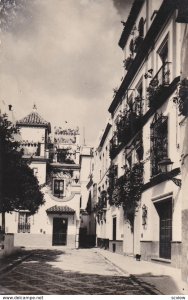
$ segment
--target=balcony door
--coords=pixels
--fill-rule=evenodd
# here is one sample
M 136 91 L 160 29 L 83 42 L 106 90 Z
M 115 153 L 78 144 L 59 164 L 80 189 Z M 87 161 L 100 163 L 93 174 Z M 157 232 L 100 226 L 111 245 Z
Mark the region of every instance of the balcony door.
M 158 74 L 162 77 L 157 79 L 163 84 L 165 84 L 169 83 L 169 56 L 168 41 L 168 37 L 166 37 L 159 49 L 158 52 L 159 61 L 158 68 L 159 70 L 162 67 L 160 74 Z
M 55 245 L 59 246 L 62 245 L 66 245 L 67 243 L 67 230 L 68 220 L 63 218 L 53 218 L 53 239 L 52 244 Z

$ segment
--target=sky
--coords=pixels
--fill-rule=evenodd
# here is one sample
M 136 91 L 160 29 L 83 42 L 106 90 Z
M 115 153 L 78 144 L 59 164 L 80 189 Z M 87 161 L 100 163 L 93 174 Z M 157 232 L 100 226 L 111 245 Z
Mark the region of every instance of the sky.
M 81 136 L 81 143 L 83 140 L 83 130 L 85 126 L 85 138 L 86 144 L 95 146 L 98 138 L 105 127 L 109 116 L 108 109 L 113 97 L 113 89 L 120 85 L 123 74 L 123 53 L 118 43 L 123 27 L 121 20 L 126 21 L 130 8 L 131 0 L 14 0 L 0 0 L 0 11 L 3 2 L 12 3 L 7 6 L 6 17 L 6 22 L 2 23 L 0 53 L 0 100 L 13 105 L 14 114 L 17 119 L 24 117 L 32 111 L 33 104 L 35 103 L 39 114 L 54 126 L 67 126 L 73 128 L 79 125 Z

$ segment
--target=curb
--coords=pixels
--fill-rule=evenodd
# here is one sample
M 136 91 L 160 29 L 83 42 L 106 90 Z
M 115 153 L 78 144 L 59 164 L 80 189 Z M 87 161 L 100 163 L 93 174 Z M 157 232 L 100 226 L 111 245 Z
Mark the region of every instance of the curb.
M 147 282 L 142 281 L 142 282 L 137 278 L 138 277 L 132 274 L 127 271 L 126 271 L 122 268 L 118 266 L 108 258 L 106 257 L 96 249 L 97 254 L 101 255 L 104 259 L 114 266 L 120 273 L 123 273 L 123 276 L 129 277 L 128 276 L 134 281 L 141 286 L 148 292 L 150 292 L 150 295 L 164 295 L 163 293 L 156 288 L 152 287 L 152 289 L 146 286 L 147 284 Z
M 32 251 L 31 253 L 27 254 L 20 258 L 15 261 L 12 262 L 5 266 L 1 268 L 0 269 L 0 276 L 4 275 L 1 273 L 6 273 L 10 271 L 15 267 L 24 261 L 32 255 Z
M 120 275 L 126 276 L 127 277 L 132 275 L 130 274 L 122 268 L 118 266 L 109 259 L 103 255 L 103 254 L 98 251 L 96 251 L 98 249 L 94 250 L 97 252 L 97 254 L 101 255 L 103 258 L 116 268 L 119 272 L 120 273 L 124 273 Z

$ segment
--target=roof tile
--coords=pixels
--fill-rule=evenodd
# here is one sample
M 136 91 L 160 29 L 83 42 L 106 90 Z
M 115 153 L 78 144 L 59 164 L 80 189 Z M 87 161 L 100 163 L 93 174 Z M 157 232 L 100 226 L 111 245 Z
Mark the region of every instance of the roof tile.
M 74 214 L 75 212 L 75 210 L 66 205 L 64 206 L 60 206 L 54 205 L 56 206 L 53 206 L 47 209 L 46 211 L 48 214 L 51 213 L 58 213 L 62 214 L 60 213 Z
M 50 123 L 45 120 L 35 111 L 32 112 L 25 117 L 18 121 L 17 120 L 17 125 L 21 125 L 36 126 L 42 126 L 50 128 Z

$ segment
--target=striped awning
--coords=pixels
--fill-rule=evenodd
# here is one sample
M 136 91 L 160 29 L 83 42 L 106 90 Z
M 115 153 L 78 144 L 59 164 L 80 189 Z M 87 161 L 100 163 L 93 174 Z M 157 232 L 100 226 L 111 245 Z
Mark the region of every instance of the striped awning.
M 48 214 L 74 214 L 75 212 L 75 210 L 67 206 L 68 205 L 63 206 L 59 206 L 55 205 L 56 206 L 53 206 L 47 209 L 46 212 Z

